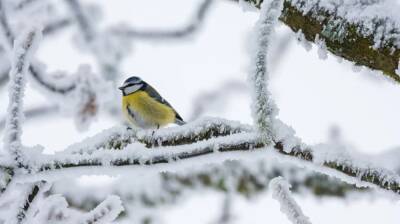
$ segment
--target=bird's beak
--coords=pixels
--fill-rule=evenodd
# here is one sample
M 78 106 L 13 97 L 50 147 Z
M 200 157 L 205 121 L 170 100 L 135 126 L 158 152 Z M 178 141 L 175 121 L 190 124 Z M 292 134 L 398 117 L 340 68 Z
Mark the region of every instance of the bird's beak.
M 119 88 L 118 86 L 118 89 L 123 90 L 124 88 L 124 86 L 120 86 Z

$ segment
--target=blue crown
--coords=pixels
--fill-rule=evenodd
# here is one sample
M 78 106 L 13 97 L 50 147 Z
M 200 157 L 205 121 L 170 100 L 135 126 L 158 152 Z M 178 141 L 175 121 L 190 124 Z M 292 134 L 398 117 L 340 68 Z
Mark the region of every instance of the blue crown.
M 127 83 L 134 84 L 142 83 L 143 82 L 142 79 L 136 76 L 133 76 L 131 77 L 127 79 L 126 79 L 124 83 L 127 84 Z

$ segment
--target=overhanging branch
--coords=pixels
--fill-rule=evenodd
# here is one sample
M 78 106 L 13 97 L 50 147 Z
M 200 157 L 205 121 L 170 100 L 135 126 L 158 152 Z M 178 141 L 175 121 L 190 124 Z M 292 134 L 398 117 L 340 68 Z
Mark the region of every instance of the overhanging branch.
M 345 8 L 340 8 L 342 3 L 331 3 L 331 9 L 318 1 L 296 0 L 285 0 L 284 5 L 284 9 L 280 19 L 284 23 L 294 31 L 303 33 L 306 40 L 311 42 L 324 41 L 328 50 L 335 55 L 351 61 L 356 65 L 360 65 L 365 66 L 371 69 L 382 71 L 384 75 L 400 83 L 400 74 L 395 73 L 399 66 L 400 56 L 400 29 L 394 20 L 384 10 L 381 14 L 382 18 L 366 18 L 360 17 L 360 19 L 370 19 L 364 23 L 357 21 L 352 21 L 342 15 Z M 371 1 L 367 3 L 360 1 L 359 11 L 363 3 L 366 10 L 379 10 L 379 8 L 373 9 L 384 1 Z M 244 0 L 259 8 L 263 0 Z M 392 7 L 400 9 L 398 5 L 393 4 Z M 347 10 L 353 10 L 349 6 Z M 369 26 L 364 24 L 370 23 Z

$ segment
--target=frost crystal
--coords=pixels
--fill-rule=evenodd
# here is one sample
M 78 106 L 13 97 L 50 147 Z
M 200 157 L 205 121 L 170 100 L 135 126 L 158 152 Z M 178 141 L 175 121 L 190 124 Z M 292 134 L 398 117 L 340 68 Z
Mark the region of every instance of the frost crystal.
M 354 64 L 352 66 L 352 71 L 355 72 L 360 72 L 362 70 L 362 66 Z
M 298 43 L 306 49 L 306 51 L 310 51 L 312 48 L 312 44 L 307 41 L 301 29 L 296 33 L 296 38 L 298 42 Z
M 318 35 L 317 35 L 315 39 L 315 43 L 319 46 L 318 49 L 318 55 L 320 59 L 325 60 L 328 58 L 328 54 L 326 44 L 324 40 L 320 39 Z
M 308 217 L 304 215 L 301 209 L 294 199 L 292 198 L 290 190 L 290 186 L 286 180 L 281 177 L 277 177 L 273 179 L 270 182 L 269 186 L 272 191 L 272 197 L 277 200 L 280 204 L 280 208 L 283 213 L 285 213 L 289 220 L 294 224 L 311 224 Z

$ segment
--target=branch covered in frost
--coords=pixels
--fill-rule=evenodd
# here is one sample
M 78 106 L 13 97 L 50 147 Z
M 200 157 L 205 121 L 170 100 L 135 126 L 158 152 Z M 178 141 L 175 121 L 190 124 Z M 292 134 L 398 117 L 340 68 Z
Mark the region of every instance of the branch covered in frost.
M 44 26 L 43 31 L 42 31 L 44 36 L 46 36 L 54 34 L 61 30 L 62 30 L 67 27 L 71 25 L 72 24 L 72 20 L 68 18 L 63 18 L 61 19 L 57 19 L 53 21 L 52 21 Z
M 185 126 L 178 127 L 171 129 L 161 129 L 154 133 L 154 135 L 152 131 L 140 131 L 136 133 L 137 141 L 143 143 L 147 146 L 175 146 L 179 145 L 190 144 L 200 141 L 206 140 L 212 138 L 224 136 L 228 136 L 234 134 L 253 131 L 252 127 L 242 124 L 238 122 L 230 121 L 224 119 L 208 118 L 203 118 L 185 125 Z
M 182 28 L 175 30 L 166 31 L 152 30 L 138 30 L 134 28 L 125 26 L 113 28 L 112 31 L 117 35 L 133 38 L 138 38 L 146 40 L 152 40 L 156 39 L 157 40 L 174 39 L 178 38 L 185 37 L 194 33 L 201 27 L 204 22 L 206 16 L 211 7 L 211 5 L 214 0 L 204 0 L 200 5 L 197 10 L 192 20 L 189 24 Z
M 158 173 L 147 173 L 145 178 L 139 182 L 127 175 L 115 179 L 110 183 L 105 185 L 87 186 L 83 186 L 76 181 L 69 179 L 58 181 L 53 185 L 52 194 L 61 194 L 65 196 L 72 207 L 83 209 L 92 208 L 108 195 L 113 194 L 119 195 L 124 203 L 126 219 L 138 216 L 134 209 L 139 205 L 148 209 L 155 209 L 166 204 L 172 204 L 179 200 L 187 194 L 200 189 L 210 189 L 225 193 L 230 189 L 248 198 L 253 198 L 269 189 L 268 184 L 271 179 L 277 176 L 284 175 L 293 187 L 292 190 L 299 194 L 306 194 L 310 193 L 320 197 L 325 195 L 339 197 L 343 197 L 357 189 L 352 186 L 334 179 L 285 163 L 279 163 L 273 158 L 269 159 L 262 159 L 256 162 L 227 161 L 221 164 L 203 166 L 193 169 L 187 169 L 179 171 Z M 134 207 L 131 211 L 129 207 Z
M 272 191 L 272 197 L 278 201 L 279 201 L 281 210 L 284 214 L 285 213 L 289 220 L 294 224 L 311 224 L 308 217 L 305 216 L 299 206 L 293 198 L 290 191 L 290 185 L 281 177 L 277 177 L 272 180 L 271 181 L 269 185 Z
M 146 130 L 129 130 L 125 127 L 117 127 L 106 130 L 80 143 L 77 143 L 67 148 L 64 152 L 71 154 L 82 154 L 91 153 L 98 150 L 105 149 L 122 149 L 134 142 L 139 142 L 143 144 L 147 147 L 162 146 L 175 146 L 189 144 L 222 136 L 226 136 L 231 134 L 244 133 L 253 131 L 252 127 L 238 122 L 215 118 L 203 118 L 178 127 L 160 129 L 154 132 Z
M 10 71 L 9 96 L 9 102 L 6 121 L 4 139 L 4 147 L 12 156 L 18 166 L 22 166 L 23 162 L 22 156 L 21 133 L 22 132 L 21 128 L 23 116 L 23 99 L 26 82 L 26 75 L 30 63 L 31 57 L 35 50 L 39 40 L 40 40 L 41 34 L 36 28 L 28 32 L 15 41 L 12 62 L 12 67 Z
M 302 0 L 285 0 L 284 7 L 280 20 L 288 26 L 295 32 L 301 32 L 307 41 L 314 42 L 319 40 L 324 42 L 328 51 L 340 57 L 348 60 L 359 66 L 365 66 L 371 69 L 382 71 L 384 75 L 400 82 L 400 76 L 396 73 L 400 58 L 400 20 L 398 16 L 399 6 L 396 2 L 388 0 L 367 1 L 363 0 L 339 1 L 322 1 L 318 0 L 314 1 Z M 239 0 L 248 2 L 259 8 L 264 0 Z
M 90 42 L 94 39 L 95 33 L 94 27 L 93 26 L 90 22 L 85 13 L 78 0 L 66 0 L 67 5 L 71 8 L 71 12 L 74 16 L 77 23 L 80 31 L 84 37 L 85 41 Z
M 225 180 L 227 190 L 224 196 L 223 202 L 221 208 L 220 216 L 217 221 L 216 223 L 221 224 L 228 224 L 232 222 L 233 216 L 232 212 L 233 208 L 234 200 L 234 192 L 237 185 L 232 177 L 228 176 Z M 234 171 L 234 167 L 229 167 L 232 172 Z M 236 165 L 233 163 L 229 164 L 227 165 Z
M 183 160 L 198 158 L 209 155 L 218 162 L 230 159 L 239 159 L 246 155 L 251 157 L 253 152 L 257 158 L 270 157 L 286 161 L 295 165 L 309 167 L 316 172 L 339 178 L 344 181 L 359 186 L 374 186 L 400 194 L 400 178 L 393 172 L 379 168 L 367 162 L 358 161 L 355 157 L 344 153 L 335 154 L 328 152 L 336 150 L 323 150 L 322 146 L 314 147 L 305 146 L 286 134 L 274 140 L 276 144 L 272 147 L 266 147 L 255 133 L 246 131 L 220 137 L 221 132 L 212 132 L 212 137 L 198 141 L 202 133 L 207 133 L 207 127 L 216 127 L 206 120 L 193 126 L 187 125 L 159 130 L 153 133 L 167 147 L 147 148 L 153 145 L 154 141 L 147 141 L 147 136 L 152 136 L 151 132 L 136 133 L 113 129 L 101 134 L 99 138 L 89 139 L 80 144 L 73 145 L 67 151 L 53 155 L 42 155 L 37 157 L 34 163 L 30 164 L 33 170 L 45 175 L 59 169 L 67 169 L 76 167 L 103 166 L 107 167 L 114 166 L 130 166 L 134 167 L 151 166 L 162 164 L 173 166 Z M 182 137 L 187 144 L 182 145 L 176 140 Z M 237 158 L 237 152 L 244 152 Z M 283 125 L 280 129 L 288 129 Z M 287 130 L 281 133 L 291 132 Z M 196 131 L 198 127 L 200 132 Z
M 115 220 L 122 211 L 124 211 L 121 200 L 118 196 L 108 196 L 104 201 L 91 211 L 84 215 L 79 219 L 77 223 L 109 223 Z
M 58 194 L 53 194 L 46 196 L 50 188 L 50 185 L 42 182 L 41 185 L 35 185 L 30 195 L 26 197 L 25 204 L 19 208 L 22 210 L 18 212 L 20 218 L 10 223 L 21 223 L 21 221 L 25 219 L 30 223 L 109 223 L 115 220 L 124 209 L 120 200 L 119 197 L 106 195 L 102 198 L 107 197 L 104 201 L 98 202 L 97 206 L 89 212 L 85 212 L 70 208 L 66 199 L 62 196 Z M 26 185 L 19 188 L 31 189 Z M 38 198 L 34 201 L 32 200 Z M 2 221 L 1 217 L 0 221 Z
M 255 125 L 258 129 L 262 140 L 265 144 L 271 144 L 275 134 L 273 130 L 273 120 L 275 116 L 276 109 L 269 92 L 267 88 L 268 75 L 267 58 L 267 52 L 269 49 L 269 43 L 273 32 L 274 26 L 281 12 L 283 4 L 283 0 L 274 0 L 270 1 L 264 1 L 264 2 L 261 8 L 260 17 L 256 25 L 254 37 L 255 46 L 253 46 L 252 53 L 253 51 L 251 68 L 249 78 L 251 86 L 253 98 L 252 112 Z
M 19 187 L 14 186 L 13 185 L 14 189 L 18 189 L 21 191 L 14 203 L 15 204 L 15 208 L 11 208 L 13 213 L 16 212 L 15 217 L 9 217 L 9 221 L 8 219 L 6 223 L 17 223 L 19 224 L 24 222 L 31 207 L 31 205 L 37 197 L 41 192 L 41 188 L 45 185 L 45 182 L 40 182 L 38 183 L 30 184 L 26 184 L 23 186 L 17 186 Z

